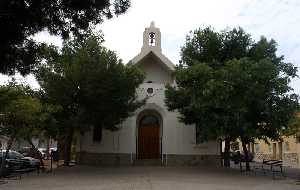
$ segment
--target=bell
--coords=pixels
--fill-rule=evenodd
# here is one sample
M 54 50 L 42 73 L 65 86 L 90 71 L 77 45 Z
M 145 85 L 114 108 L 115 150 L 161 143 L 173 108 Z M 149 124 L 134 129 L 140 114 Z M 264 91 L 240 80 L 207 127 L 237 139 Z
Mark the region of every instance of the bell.
M 153 38 L 150 38 L 150 44 L 153 44 L 154 42 Z

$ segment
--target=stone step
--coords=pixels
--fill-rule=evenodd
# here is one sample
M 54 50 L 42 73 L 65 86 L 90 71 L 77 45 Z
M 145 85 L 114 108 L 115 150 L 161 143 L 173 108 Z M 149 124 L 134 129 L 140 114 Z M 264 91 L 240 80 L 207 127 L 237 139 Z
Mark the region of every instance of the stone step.
M 162 164 L 161 160 L 159 159 L 137 159 L 139 160 L 135 160 L 134 163 L 135 166 L 161 166 Z

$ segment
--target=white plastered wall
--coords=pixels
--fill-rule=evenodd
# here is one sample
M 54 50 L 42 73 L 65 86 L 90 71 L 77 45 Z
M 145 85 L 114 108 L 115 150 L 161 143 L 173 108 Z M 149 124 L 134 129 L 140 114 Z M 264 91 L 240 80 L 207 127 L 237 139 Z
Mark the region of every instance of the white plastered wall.
M 147 88 L 153 88 L 154 92 L 149 98 L 145 106 L 136 111 L 136 114 L 128 119 L 120 125 L 121 130 L 112 132 L 104 129 L 101 143 L 93 142 L 93 136 L 91 131 L 82 136 L 79 147 L 82 151 L 96 153 L 119 153 L 136 154 L 137 125 L 136 122 L 138 114 L 145 109 L 155 110 L 160 114 L 163 120 L 162 133 L 162 154 L 192 155 L 196 154 L 201 155 L 215 155 L 219 154 L 219 147 L 217 142 L 209 142 L 201 144 L 196 144 L 195 133 L 195 126 L 187 126 L 178 121 L 178 112 L 168 112 L 164 102 L 164 91 L 165 89 L 164 84 L 150 83 L 143 83 L 138 90 L 139 95 L 142 97 L 147 96 Z

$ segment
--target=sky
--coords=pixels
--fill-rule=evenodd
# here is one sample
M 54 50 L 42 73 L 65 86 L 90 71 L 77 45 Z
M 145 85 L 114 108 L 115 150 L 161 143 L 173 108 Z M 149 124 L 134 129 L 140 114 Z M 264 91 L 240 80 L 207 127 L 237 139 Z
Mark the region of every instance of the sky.
M 196 0 L 187 0 L 183 1 L 179 0 L 132 0 L 132 7 L 124 14 L 109 20 L 105 20 L 103 24 L 96 26 L 103 31 L 105 41 L 104 45 L 118 54 L 121 59 L 126 63 L 141 51 L 142 43 L 142 35 L 145 28 L 150 26 L 150 22 L 154 20 L 156 27 L 160 28 L 162 40 L 162 52 L 176 65 L 180 59 L 180 48 L 184 44 L 186 35 L 191 31 L 202 26 L 211 26 L 219 31 L 225 29 L 241 26 L 248 33 L 250 33 L 253 39 L 257 40 L 263 35 L 269 39 L 273 38 L 278 44 L 278 55 L 284 55 L 286 62 L 291 62 L 296 66 L 300 67 L 300 0 Z M 59 37 L 49 36 L 46 32 L 42 32 L 35 37 L 36 40 L 54 44 L 55 45 L 61 46 L 61 41 Z M 297 94 L 300 94 L 300 79 L 294 79 L 291 84 Z M 29 76 L 25 79 L 19 79 L 28 81 L 34 87 L 39 87 L 33 76 Z M 8 77 L 0 76 L 0 83 L 6 81 Z

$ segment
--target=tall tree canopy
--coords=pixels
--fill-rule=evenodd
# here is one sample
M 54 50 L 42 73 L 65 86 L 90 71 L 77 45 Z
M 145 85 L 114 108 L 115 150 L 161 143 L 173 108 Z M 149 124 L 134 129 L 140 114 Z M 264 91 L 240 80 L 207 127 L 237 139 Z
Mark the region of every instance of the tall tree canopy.
M 102 41 L 101 37 L 91 34 L 82 39 L 76 38 L 65 42 L 61 52 L 56 51 L 56 49 L 50 48 L 48 52 L 47 64 L 42 64 L 39 69 L 36 75 L 42 89 L 48 101 L 60 105 L 62 108 L 60 117 L 58 119 L 62 125 L 62 134 L 66 135 L 66 139 L 71 143 L 73 131 L 86 131 L 92 126 L 102 129 L 116 130 L 118 125 L 135 111 L 139 107 L 145 102 L 137 99 L 136 88 L 143 82 L 144 74 L 134 66 L 128 66 L 124 65 L 114 52 L 107 49 L 101 45 Z
M 42 113 L 42 106 L 40 102 L 37 98 L 33 96 L 33 91 L 29 87 L 22 85 L 23 84 L 18 85 L 14 83 L 9 84 L 0 86 L 0 135 L 8 137 L 8 144 L 6 148 L 6 153 L 4 156 L 6 159 L 7 154 L 13 143 L 17 139 L 23 139 L 27 140 L 32 144 L 31 137 L 37 136 L 42 131 L 39 129 L 39 125 L 42 121 L 41 117 Z M 2 159 L 0 172 L 0 176 L 2 175 L 4 164 L 5 164 L 4 159 Z
M 0 24 L 2 27 L 0 33 L 0 73 L 9 74 L 13 74 L 18 70 L 22 75 L 27 74 L 31 71 L 32 67 L 38 59 L 39 49 L 39 45 L 32 40 L 33 35 L 41 31 L 46 30 L 52 34 L 62 36 L 63 39 L 68 38 L 71 33 L 75 35 L 81 35 L 88 28 L 90 24 L 97 24 L 102 22 L 104 18 L 109 18 L 123 13 L 130 7 L 130 0 L 0 0 Z
M 192 124 L 196 124 L 201 130 L 200 136 L 202 140 L 221 138 L 229 142 L 238 138 L 242 139 L 243 145 L 257 138 L 262 139 L 270 138 L 278 140 L 284 129 L 288 128 L 288 123 L 294 116 L 298 106 L 298 96 L 294 94 L 289 84 L 292 78 L 296 77 L 297 69 L 292 64 L 284 62 L 283 56 L 276 56 L 277 47 L 277 43 L 273 40 L 268 41 L 264 36 L 258 42 L 254 42 L 249 35 L 240 28 L 227 31 L 217 32 L 208 27 L 190 33 L 187 37 L 186 42 L 182 49 L 182 57 L 183 63 L 177 67 L 175 74 L 176 80 L 176 86 L 167 86 L 166 95 L 166 104 L 170 110 L 178 110 L 180 114 L 180 120 L 185 123 Z
M 223 64 L 227 61 L 234 58 L 238 59 L 243 57 L 247 57 L 250 48 L 253 44 L 252 40 L 249 34 L 245 33 L 245 31 L 241 28 L 235 28 L 231 30 L 225 30 L 221 32 L 216 31 L 210 27 L 204 28 L 199 28 L 187 35 L 185 44 L 181 50 L 181 54 L 183 63 L 189 66 L 196 64 L 197 62 L 210 64 L 211 66 Z
M 0 86 L 0 101 L 1 105 L 0 110 L 0 121 L 1 125 L 0 130 L 0 134 L 14 139 L 19 137 L 22 138 L 26 135 L 32 133 L 28 129 L 34 129 L 30 127 L 38 125 L 40 119 L 42 107 L 40 102 L 38 98 L 34 97 L 33 92 L 29 87 L 21 84 L 9 83 L 11 84 Z

